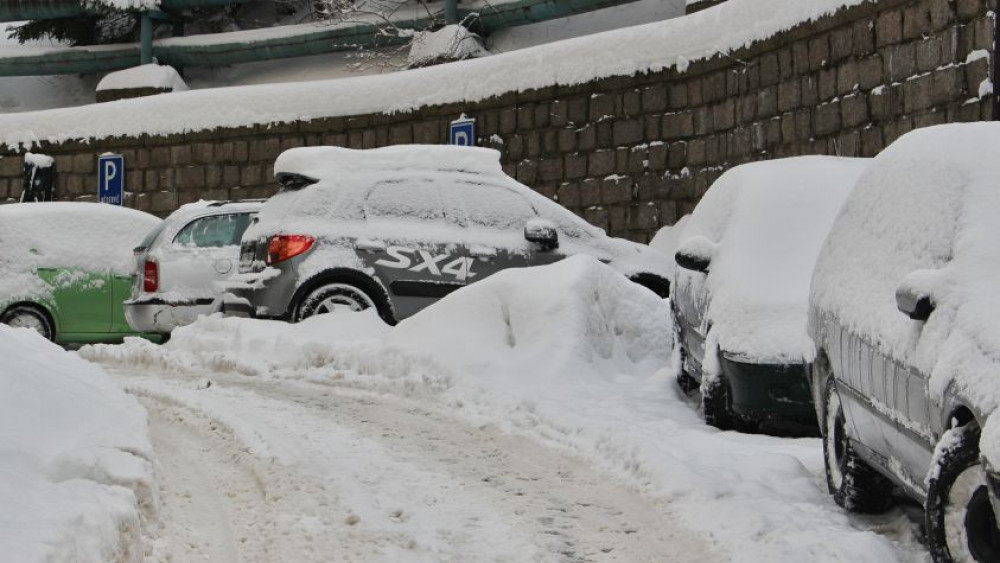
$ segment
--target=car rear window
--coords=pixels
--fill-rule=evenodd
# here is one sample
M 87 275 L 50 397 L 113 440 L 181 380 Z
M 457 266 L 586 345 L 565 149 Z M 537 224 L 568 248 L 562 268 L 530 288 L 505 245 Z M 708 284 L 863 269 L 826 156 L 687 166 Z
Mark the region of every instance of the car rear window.
M 235 213 L 231 214 L 209 216 L 196 219 L 185 226 L 174 238 L 174 243 L 185 246 L 192 246 L 202 248 L 233 246 L 239 246 L 243 234 L 249 224 L 251 213 Z

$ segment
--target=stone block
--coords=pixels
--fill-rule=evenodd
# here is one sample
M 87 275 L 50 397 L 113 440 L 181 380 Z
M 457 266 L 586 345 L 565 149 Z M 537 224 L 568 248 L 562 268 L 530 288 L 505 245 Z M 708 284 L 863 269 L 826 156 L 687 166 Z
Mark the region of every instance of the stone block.
M 548 127 L 550 123 L 550 103 L 541 102 L 536 105 L 534 109 L 533 121 L 536 127 Z
M 584 153 L 573 153 L 564 155 L 564 171 L 566 179 L 580 179 L 586 177 L 588 169 L 587 160 L 587 155 Z
M 599 206 L 593 206 L 583 209 L 583 215 L 584 219 L 593 225 L 606 230 L 609 230 L 609 214 L 606 208 Z M 611 234 L 614 236 L 614 233 L 608 233 Z
M 512 133 L 517 130 L 517 110 L 508 108 L 501 111 L 499 117 L 499 128 L 501 134 L 507 134 Z M 416 129 L 418 125 L 424 125 L 426 128 L 426 124 L 415 124 L 414 127 Z
M 214 149 L 214 144 L 207 142 L 199 142 L 193 144 L 191 148 L 194 163 L 199 164 L 206 164 L 211 163 L 215 160 Z
M 796 41 L 792 46 L 792 54 L 795 74 L 803 75 L 810 71 L 809 51 L 808 44 L 805 40 Z
M 577 134 L 572 128 L 562 128 L 557 133 L 557 147 L 560 152 L 571 152 L 576 150 L 577 146 Z
M 842 98 L 841 102 L 842 122 L 843 127 L 848 128 L 854 128 L 869 121 L 867 98 L 864 94 L 856 94 Z
M 876 54 L 857 61 L 857 82 L 860 89 L 867 91 L 883 83 L 883 62 L 880 55 Z
M 519 132 L 523 132 L 531 130 L 535 127 L 534 118 L 534 105 L 525 105 L 517 108 L 517 129 Z
M 691 112 L 685 111 L 683 112 L 664 115 L 662 129 L 664 139 L 680 139 L 690 137 L 695 132 L 693 116 Z
M 520 182 L 529 186 L 529 187 L 535 184 L 538 179 L 538 167 L 537 162 L 529 159 L 518 161 L 516 171 L 516 179 Z
M 757 91 L 757 117 L 762 119 L 771 117 L 777 114 L 778 102 L 778 89 L 774 86 Z
M 601 178 L 613 174 L 616 167 L 616 160 L 614 151 L 599 150 L 591 154 L 589 159 L 588 174 L 590 177 Z
M 815 71 L 826 67 L 830 59 L 830 44 L 828 35 L 822 35 L 809 41 L 809 59 L 810 69 Z
M 640 90 L 632 90 L 623 93 L 621 97 L 622 103 L 622 111 L 616 113 L 623 114 L 627 117 L 636 116 L 642 113 L 642 95 Z
M 904 105 L 904 113 L 911 114 L 930 108 L 933 104 L 933 75 L 918 76 L 906 81 L 903 85 Z
M 853 27 L 844 27 L 834 30 L 830 35 L 830 56 L 831 62 L 836 62 L 850 57 L 854 53 L 853 42 Z
M 902 12 L 899 10 L 889 10 L 878 15 L 876 26 L 876 43 L 878 47 L 899 43 L 902 39 Z
M 904 40 L 920 38 L 926 34 L 930 34 L 933 31 L 930 13 L 926 5 L 919 4 L 908 8 L 903 11 L 903 23 L 902 36 Z
M 607 119 L 615 117 L 615 101 L 614 96 L 605 94 L 595 94 L 590 98 L 589 120 L 595 123 Z
M 667 146 L 663 143 L 655 145 L 651 145 L 648 150 L 647 156 L 648 162 L 647 168 L 651 170 L 663 172 L 667 167 L 667 157 L 668 153 Z
M 637 176 L 645 172 L 648 164 L 648 153 L 644 150 L 629 150 L 627 156 L 627 164 L 626 171 L 628 175 Z
M 577 146 L 579 150 L 587 151 L 591 150 L 597 146 L 597 142 L 596 129 L 591 126 L 585 126 L 585 127 L 577 131 Z
M 576 182 L 564 182 L 558 187 L 557 191 L 556 200 L 562 205 L 569 208 L 579 207 L 581 204 L 580 184 Z
M 990 66 L 991 60 L 988 58 L 982 58 L 969 63 L 965 66 L 966 88 L 969 97 L 978 97 L 981 83 L 990 78 Z
M 801 85 L 800 80 L 796 79 L 791 79 L 782 82 L 778 86 L 778 112 L 785 112 L 799 108 L 802 102 Z
M 978 92 L 970 92 L 966 93 L 965 89 L 966 83 L 966 69 L 959 67 L 947 67 L 933 73 L 933 89 L 932 98 L 934 106 L 942 106 L 954 101 L 964 101 L 965 98 L 978 95 Z
M 602 180 L 602 202 L 606 204 L 626 203 L 632 200 L 632 196 L 633 180 L 629 177 L 614 176 L 610 178 L 606 178 Z
M 263 184 L 263 175 L 261 165 L 257 164 L 250 164 L 240 168 L 240 180 L 239 184 L 243 187 L 254 187 Z
M 564 168 L 563 167 L 563 158 L 553 158 L 541 159 L 538 164 L 538 175 L 543 182 L 550 182 L 563 179 Z
M 551 103 L 550 107 L 550 125 L 558 127 L 563 127 L 567 125 L 569 121 L 568 116 L 568 104 L 564 101 L 557 100 Z
M 661 124 L 662 126 L 662 115 L 643 115 L 644 141 L 656 141 L 662 139 Z
M 601 202 L 601 183 L 595 179 L 586 179 L 580 185 L 580 205 L 589 206 L 599 205 Z
M 817 86 L 819 100 L 824 101 L 834 98 L 837 94 L 837 69 L 833 68 L 818 71 Z
M 687 161 L 687 142 L 681 141 L 669 145 L 668 152 L 668 168 L 673 169 L 679 169 L 684 167 Z
M 610 121 L 605 121 L 596 124 L 593 128 L 596 134 L 597 146 L 603 148 L 611 148 L 615 146 L 613 139 L 613 123 Z
M 688 103 L 688 86 L 685 84 L 675 84 L 670 86 L 669 93 L 669 105 L 671 109 L 681 109 L 687 107 Z
M 746 123 L 751 122 L 757 118 L 757 97 L 753 95 L 747 95 L 739 98 L 736 103 L 737 121 L 739 123 Z
M 579 125 L 587 122 L 588 110 L 588 99 L 584 97 L 577 97 L 568 101 L 567 110 L 569 122 L 575 124 Z
M 761 86 L 769 86 L 777 84 L 780 78 L 780 70 L 777 55 L 773 53 L 766 53 L 760 57 L 760 76 Z
M 980 0 L 955 0 L 955 9 L 959 20 L 966 21 L 973 19 L 983 11 L 985 11 L 984 1 Z
M 883 60 L 884 68 L 883 75 L 893 82 L 902 82 L 917 73 L 916 58 L 916 49 L 914 43 L 908 43 L 902 45 L 894 46 L 887 49 L 883 55 Z
M 665 112 L 668 106 L 667 91 L 667 87 L 663 84 L 658 84 L 646 88 L 642 90 L 641 99 L 642 110 L 647 113 Z
M 688 93 L 687 95 L 688 105 L 695 107 L 703 105 L 704 102 L 702 88 L 702 81 L 696 79 L 688 81 Z
M 916 52 L 916 67 L 918 72 L 928 72 L 934 70 L 942 65 L 942 60 L 941 45 L 940 41 L 933 39 L 918 41 L 915 48 Z
M 436 121 L 421 121 L 413 124 L 413 131 L 414 143 L 421 144 L 439 144 L 442 140 L 440 129 Z M 501 113 L 501 130 L 505 133 L 513 132 L 513 129 L 507 130 L 503 124 L 503 117 L 504 113 Z M 513 116 L 513 109 L 511 113 Z
M 160 191 L 152 194 L 150 210 L 156 213 L 165 213 L 170 212 L 178 207 L 178 195 L 176 192 L 168 191 Z
M 412 129 L 410 124 L 402 124 L 390 127 L 389 132 L 389 143 L 392 145 L 412 144 L 413 138 Z
M 181 190 L 203 190 L 206 186 L 204 168 L 200 166 L 185 166 L 177 169 L 178 181 L 178 188 Z
M 878 127 L 865 128 L 861 132 L 861 151 L 860 156 L 868 158 L 875 156 L 883 150 L 885 146 L 882 139 L 882 130 Z
M 830 102 L 822 104 L 816 109 L 815 116 L 815 132 L 817 136 L 826 136 L 836 133 L 841 127 L 841 120 L 840 101 Z
M 644 123 L 639 119 L 632 119 L 628 120 L 620 120 L 613 123 L 613 144 L 616 146 L 624 146 L 639 143 L 644 139 Z
M 233 141 L 234 150 L 233 161 L 237 163 L 243 163 L 249 161 L 249 145 L 248 141 Z
M 856 21 L 853 25 L 853 34 L 852 34 L 854 54 L 857 57 L 862 57 L 875 53 L 875 20 L 867 19 Z
M 191 147 L 190 145 L 180 145 L 176 146 L 170 147 L 170 164 L 176 166 L 180 166 L 192 164 L 193 161 Z
M 848 60 L 840 64 L 837 69 L 837 95 L 843 96 L 856 90 L 859 86 L 859 76 L 857 64 L 852 60 Z

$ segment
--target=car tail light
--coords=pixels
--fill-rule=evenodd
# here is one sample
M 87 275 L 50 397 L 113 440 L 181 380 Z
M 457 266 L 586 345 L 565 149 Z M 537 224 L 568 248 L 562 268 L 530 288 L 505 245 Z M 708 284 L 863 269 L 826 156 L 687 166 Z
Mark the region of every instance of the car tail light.
M 275 235 L 269 241 L 266 260 L 266 264 L 276 264 L 308 251 L 315 242 L 315 238 L 307 235 Z
M 158 273 L 158 265 L 156 261 L 146 260 L 143 267 L 143 288 L 145 292 L 152 293 L 157 291 L 159 278 Z

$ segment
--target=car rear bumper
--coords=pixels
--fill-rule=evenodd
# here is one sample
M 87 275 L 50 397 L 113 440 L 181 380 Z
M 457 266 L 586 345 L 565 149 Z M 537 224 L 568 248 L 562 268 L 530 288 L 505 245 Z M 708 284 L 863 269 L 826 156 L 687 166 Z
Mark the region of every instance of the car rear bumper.
M 764 423 L 789 423 L 817 427 L 817 421 L 805 364 L 761 364 L 741 361 L 722 354 L 720 360 L 723 375 L 729 384 L 733 411 L 745 418 Z
M 126 320 L 132 329 L 138 332 L 168 334 L 175 328 L 189 324 L 195 321 L 199 315 L 207 315 L 213 312 L 213 299 L 197 299 L 179 302 L 167 302 L 162 299 L 154 298 L 150 299 L 126 301 L 123 306 Z

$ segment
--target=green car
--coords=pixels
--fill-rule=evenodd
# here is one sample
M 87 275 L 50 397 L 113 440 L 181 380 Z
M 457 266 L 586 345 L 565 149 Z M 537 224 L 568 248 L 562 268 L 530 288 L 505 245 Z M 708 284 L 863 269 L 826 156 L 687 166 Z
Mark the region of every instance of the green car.
M 13 326 L 35 329 L 47 338 L 61 344 L 120 342 L 125 336 L 136 336 L 125 320 L 122 303 L 131 293 L 134 248 L 162 223 L 160 219 L 144 212 L 105 204 L 72 202 L 0 204 L 0 322 Z

